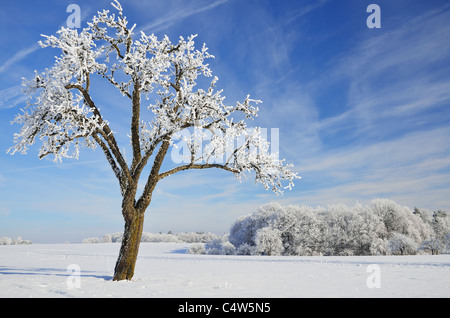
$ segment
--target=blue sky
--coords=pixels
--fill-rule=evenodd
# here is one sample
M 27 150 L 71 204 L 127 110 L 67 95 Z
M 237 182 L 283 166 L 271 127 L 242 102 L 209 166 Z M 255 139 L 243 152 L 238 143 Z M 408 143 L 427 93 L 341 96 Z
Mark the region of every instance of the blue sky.
M 258 119 L 250 125 L 279 129 L 280 157 L 293 164 L 302 177 L 293 189 L 280 197 L 254 184 L 251 176 L 241 183 L 225 171 L 191 171 L 171 176 L 158 184 L 146 216 L 145 231 L 206 231 L 225 233 L 236 218 L 253 212 L 258 206 L 273 201 L 283 204 L 316 205 L 367 203 L 377 197 L 390 198 L 403 205 L 431 210 L 450 208 L 450 1 L 398 0 L 394 1 L 328 0 L 319 1 L 231 0 L 121 1 L 128 20 L 146 33 L 167 34 L 174 42 L 180 36 L 198 35 L 196 42 L 200 48 L 204 42 L 215 57 L 210 64 L 229 103 L 244 99 L 247 94 L 263 101 Z M 20 126 L 9 124 L 27 101 L 20 93 L 21 77 L 31 78 L 34 71 L 50 67 L 57 52 L 51 49 L 40 49 L 37 44 L 41 34 L 53 34 L 67 22 L 67 5 L 74 3 L 80 5 L 82 26 L 99 10 L 111 8 L 108 1 L 42 1 L 4 0 L 0 13 L 0 120 L 0 229 L 0 236 L 21 237 L 37 243 L 80 242 L 83 238 L 123 231 L 118 184 L 100 150 L 83 149 L 80 159 L 53 163 L 52 158 L 38 159 L 38 144 L 26 155 L 5 154 Z M 126 148 L 130 106 L 105 86 L 99 84 L 96 93 L 97 101 L 113 129 L 124 136 L 118 141 Z M 366 26 L 367 6 L 373 2 L 381 8 L 381 29 L 371 29 Z

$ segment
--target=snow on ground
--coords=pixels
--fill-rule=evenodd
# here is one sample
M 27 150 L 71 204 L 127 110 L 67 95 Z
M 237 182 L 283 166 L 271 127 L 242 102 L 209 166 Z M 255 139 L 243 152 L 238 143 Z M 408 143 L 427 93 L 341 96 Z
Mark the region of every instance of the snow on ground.
M 181 243 L 142 243 L 133 281 L 112 282 L 112 275 L 120 245 L 116 243 L 101 244 L 43 244 L 0 246 L 0 297 L 178 297 L 182 298 L 213 297 L 285 298 L 304 297 L 450 297 L 450 255 L 384 256 L 296 257 L 194 255 L 185 254 L 189 244 Z

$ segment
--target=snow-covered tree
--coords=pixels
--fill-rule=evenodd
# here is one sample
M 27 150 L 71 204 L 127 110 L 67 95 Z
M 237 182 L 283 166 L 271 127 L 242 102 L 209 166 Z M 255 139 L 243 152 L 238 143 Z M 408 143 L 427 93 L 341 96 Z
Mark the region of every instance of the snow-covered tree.
M 13 241 L 11 238 L 7 237 L 0 237 L 0 245 L 11 245 Z
M 269 203 L 258 208 L 255 213 L 242 217 L 235 221 L 231 227 L 230 231 L 229 240 L 234 246 L 238 247 L 243 244 L 247 244 L 251 246 L 256 246 L 256 235 L 257 231 L 264 227 L 273 226 L 275 220 L 283 210 L 282 206 L 276 203 Z
M 440 254 L 443 250 L 445 246 L 444 245 L 442 241 L 434 237 L 432 237 L 428 239 L 423 241 L 419 248 L 419 250 L 423 250 L 428 252 L 434 255 Z
M 389 253 L 395 255 L 412 255 L 416 254 L 418 248 L 418 244 L 411 238 L 405 235 L 398 233 L 393 232 L 395 233 L 392 233 L 390 238 L 387 242 L 387 246 Z
M 424 222 L 422 217 L 406 206 L 402 206 L 391 200 L 385 199 L 376 199 L 371 201 L 369 208 L 373 213 L 381 218 L 385 226 L 385 235 L 384 239 L 389 239 L 390 233 L 399 233 L 407 236 L 413 238 L 416 243 L 420 243 L 425 239 L 429 238 L 432 233 L 431 228 Z
M 281 255 L 284 249 L 283 244 L 281 237 L 281 233 L 279 230 L 269 227 L 265 227 L 258 230 L 255 238 L 256 242 L 256 248 L 258 252 L 264 255 L 274 256 L 275 255 Z
M 443 242 L 446 235 L 450 233 L 450 217 L 447 212 L 442 210 L 439 210 L 434 212 L 432 217 L 431 224 L 432 227 L 435 234 L 436 239 L 441 240 L 439 241 Z
M 371 202 L 369 206 L 356 205 L 352 207 L 341 204 L 332 205 L 327 208 L 313 208 L 306 206 L 282 206 L 276 203 L 267 204 L 258 208 L 255 213 L 240 218 L 234 222 L 230 230 L 229 241 L 236 246 L 237 254 L 249 255 L 258 246 L 258 234 L 262 229 L 266 231 L 273 230 L 282 242 L 282 255 L 382 255 L 390 253 L 399 254 L 415 254 L 419 244 L 434 234 L 430 226 L 419 215 L 408 208 L 386 199 L 376 199 Z M 436 224 L 442 225 L 444 221 L 440 220 Z
M 98 147 L 102 150 L 118 181 L 122 198 L 122 210 L 125 226 L 120 253 L 115 267 L 114 280 L 132 279 L 143 227 L 144 213 L 151 202 L 153 191 L 159 181 L 173 174 L 190 169 L 218 168 L 232 173 L 239 178 L 249 171 L 255 172 L 255 181 L 277 193 L 292 187 L 297 174 L 276 155 L 268 152 L 268 141 L 262 138 L 258 129 L 249 129 L 246 122 L 257 116 L 259 101 L 246 97 L 244 101 L 231 105 L 225 104 L 222 90 L 215 89 L 219 78 L 214 77 L 206 61 L 213 58 L 204 44 L 199 50 L 194 47 L 195 34 L 186 38 L 181 37 L 173 44 L 167 36 L 159 39 L 154 34 L 134 33 L 135 25 L 130 26 L 119 2 L 115 0 L 112 4 L 117 13 L 110 13 L 108 9 L 100 12 L 81 30 L 62 27 L 55 35 L 47 36 L 39 45 L 59 49 L 61 53 L 52 67 L 24 82 L 24 91 L 30 98 L 26 108 L 14 120 L 23 126 L 14 138 L 15 144 L 9 151 L 24 153 L 39 139 L 42 143 L 38 158 L 53 154 L 56 161 L 65 158 L 78 158 L 80 148 L 85 147 L 93 149 Z M 122 147 L 117 144 L 116 132 L 100 110 L 109 105 L 99 105 L 95 98 L 96 87 L 94 77 L 107 82 L 128 101 L 130 116 L 130 140 L 132 160 L 127 161 Z M 187 156 L 178 166 L 161 171 L 164 159 L 181 135 L 188 151 Z M 191 134 L 181 133 L 194 130 L 200 137 L 208 131 L 213 135 L 207 148 L 199 149 L 198 139 Z M 209 87 L 197 88 L 199 77 L 211 78 Z M 239 140 L 244 141 L 235 147 L 229 140 Z M 138 193 L 138 182 L 143 179 L 142 192 Z M 145 166 L 150 166 L 148 175 L 142 176 Z M 141 114 L 143 107 L 148 110 L 146 117 Z M 221 163 L 215 159 L 219 156 L 225 157 Z
M 282 233 L 281 235 L 285 249 L 284 253 L 287 255 L 312 255 L 321 254 L 323 245 L 324 235 L 324 222 L 319 216 L 319 210 L 316 210 L 308 206 L 302 206 L 302 207 L 290 205 L 285 207 L 283 212 L 277 221 L 277 227 Z
M 444 243 L 444 248 L 443 253 L 448 254 L 450 254 L 450 233 L 448 233 L 444 238 L 443 245 Z

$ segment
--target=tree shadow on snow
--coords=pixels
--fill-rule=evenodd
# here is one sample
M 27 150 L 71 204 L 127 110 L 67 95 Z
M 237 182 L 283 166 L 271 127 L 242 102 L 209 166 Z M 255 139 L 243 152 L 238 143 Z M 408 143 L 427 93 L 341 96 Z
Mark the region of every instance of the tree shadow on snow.
M 172 250 L 168 253 L 175 254 L 186 254 L 188 249 L 186 248 L 181 248 L 179 249 Z
M 24 268 L 0 266 L 0 275 L 25 275 L 48 276 L 56 276 L 67 277 L 75 275 L 73 271 L 59 268 Z M 96 272 L 90 271 L 85 271 L 81 270 L 79 274 L 80 277 L 91 277 L 105 280 L 106 281 L 112 280 L 113 276 L 106 275 L 102 275 L 94 274 Z

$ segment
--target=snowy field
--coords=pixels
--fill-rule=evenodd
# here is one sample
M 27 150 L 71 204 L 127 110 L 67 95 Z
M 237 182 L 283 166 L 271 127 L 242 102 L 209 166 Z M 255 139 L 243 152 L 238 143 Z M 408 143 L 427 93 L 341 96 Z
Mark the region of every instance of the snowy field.
M 185 254 L 189 244 L 183 243 L 142 243 L 133 281 L 113 282 L 111 278 L 120 245 L 116 243 L 103 244 L 41 244 L 0 246 L 0 297 L 178 297 L 182 298 L 215 297 L 269 297 L 273 298 L 316 297 L 450 297 L 450 255 L 426 256 L 383 256 L 297 257 L 195 255 Z

